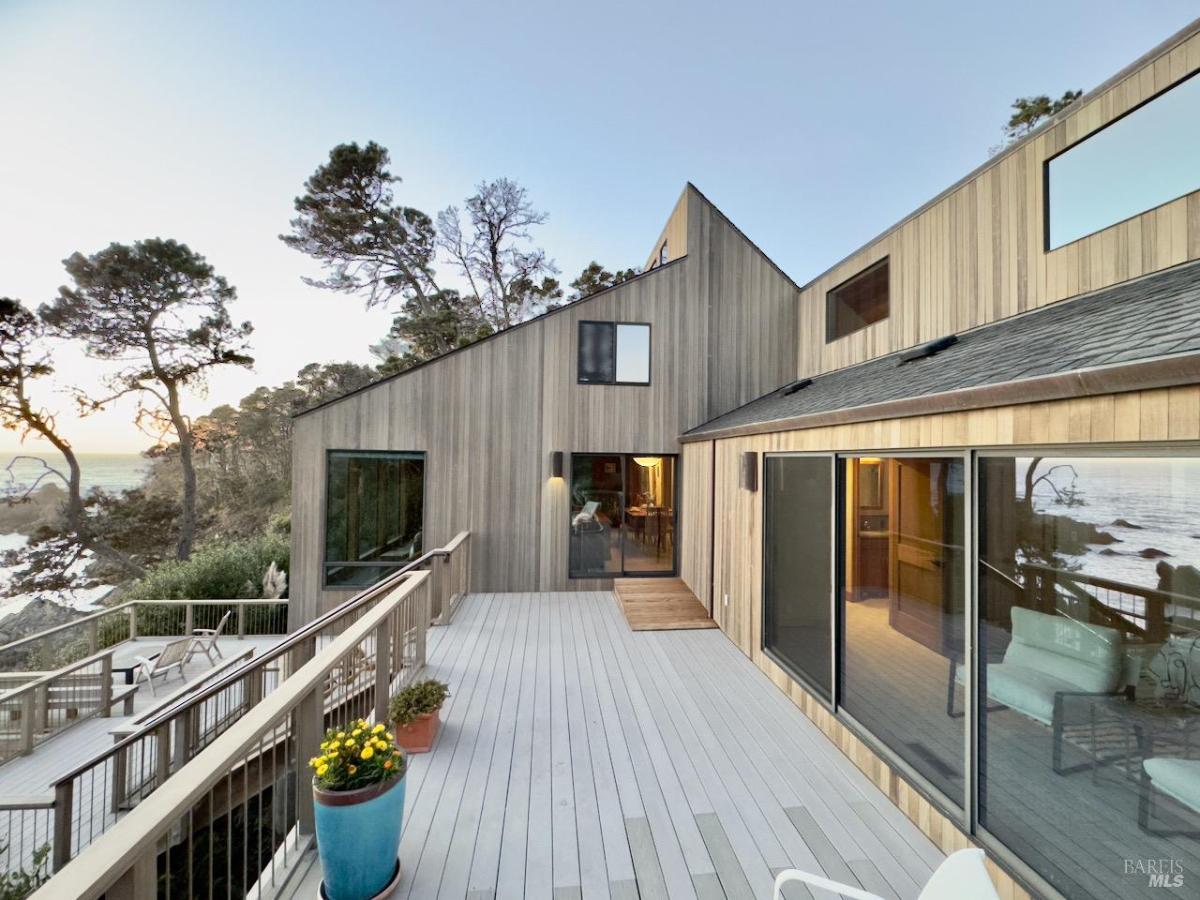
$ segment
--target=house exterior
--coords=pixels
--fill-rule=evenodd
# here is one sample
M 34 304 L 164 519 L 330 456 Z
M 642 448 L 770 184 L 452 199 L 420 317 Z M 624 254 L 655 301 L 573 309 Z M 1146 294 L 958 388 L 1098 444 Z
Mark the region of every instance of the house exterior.
M 627 574 L 679 574 L 724 631 L 902 810 L 943 847 L 977 842 L 1002 869 L 1010 891 L 1075 898 L 1150 897 L 1200 884 L 1200 160 L 1200 21 L 1195 22 L 805 286 L 794 285 L 689 184 L 639 278 L 309 412 L 296 419 L 292 586 L 294 614 L 309 620 L 355 584 L 468 527 L 478 541 L 469 573 L 475 591 L 598 589 Z M 397 497 L 419 475 L 422 499 L 404 524 L 364 505 L 368 496 Z

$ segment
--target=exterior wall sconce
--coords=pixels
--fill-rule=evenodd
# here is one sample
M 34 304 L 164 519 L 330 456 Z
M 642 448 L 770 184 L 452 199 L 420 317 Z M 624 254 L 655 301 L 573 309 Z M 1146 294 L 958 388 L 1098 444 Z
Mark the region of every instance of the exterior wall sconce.
M 550 455 L 550 468 L 551 478 L 562 479 L 564 472 L 564 455 L 563 451 L 552 451 Z
M 741 459 L 741 487 L 746 490 L 753 492 L 757 490 L 758 484 L 758 453 L 751 451 L 742 452 Z

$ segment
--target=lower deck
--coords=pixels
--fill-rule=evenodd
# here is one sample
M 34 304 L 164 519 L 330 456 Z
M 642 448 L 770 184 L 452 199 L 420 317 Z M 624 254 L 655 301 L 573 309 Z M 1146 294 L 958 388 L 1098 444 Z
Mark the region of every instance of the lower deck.
M 401 854 L 403 877 L 396 898 L 689 898 L 768 898 L 774 873 L 789 866 L 809 870 L 895 899 L 915 896 L 943 855 L 719 630 L 631 632 L 611 593 L 591 593 L 477 594 L 465 598 L 453 624 L 430 633 L 428 674 L 451 684 L 441 732 L 431 753 L 411 756 Z M 314 896 L 320 867 L 314 866 L 295 896 Z

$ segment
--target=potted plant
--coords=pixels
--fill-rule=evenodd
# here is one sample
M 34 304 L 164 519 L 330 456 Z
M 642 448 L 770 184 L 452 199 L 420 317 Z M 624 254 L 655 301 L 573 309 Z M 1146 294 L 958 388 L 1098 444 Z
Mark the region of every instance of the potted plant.
M 449 695 L 449 688 L 445 683 L 432 679 L 415 682 L 403 689 L 392 699 L 389 709 L 389 716 L 395 727 L 397 743 L 408 753 L 426 752 L 431 749 L 439 727 L 439 712 L 445 700 Z
M 405 757 L 384 724 L 372 725 L 361 718 L 341 728 L 327 730 L 319 755 L 311 758 L 318 849 L 324 877 L 320 894 L 329 900 L 368 900 L 392 890 L 400 877 L 398 856 L 405 794 Z

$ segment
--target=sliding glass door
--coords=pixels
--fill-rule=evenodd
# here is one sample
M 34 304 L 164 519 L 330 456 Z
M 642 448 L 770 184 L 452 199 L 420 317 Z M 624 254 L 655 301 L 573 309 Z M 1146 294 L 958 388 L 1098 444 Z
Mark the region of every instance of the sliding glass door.
M 571 455 L 571 515 L 569 529 L 569 573 L 571 577 L 611 577 L 625 575 L 669 575 L 675 573 L 676 495 L 676 460 L 675 456 L 618 454 L 575 454 Z

